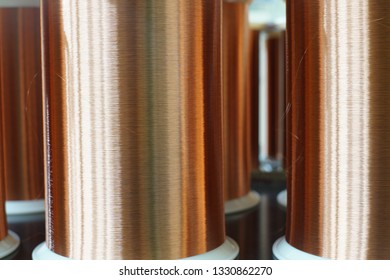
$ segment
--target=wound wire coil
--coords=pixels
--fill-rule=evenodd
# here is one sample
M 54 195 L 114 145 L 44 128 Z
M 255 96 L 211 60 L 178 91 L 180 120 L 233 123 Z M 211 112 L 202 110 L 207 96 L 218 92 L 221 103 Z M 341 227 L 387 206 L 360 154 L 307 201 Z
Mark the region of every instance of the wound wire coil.
M 9 255 L 13 252 L 18 248 L 20 244 L 20 240 L 18 236 L 14 233 L 12 231 L 8 231 L 7 223 L 7 219 L 5 211 L 5 191 L 3 182 L 5 177 L 4 174 L 4 165 L 2 161 L 0 161 L 0 259 L 1 259 Z M 4 153 L 2 145 L 0 145 L 0 159 Z M 2 116 L 0 113 L 0 124 L 2 121 Z M 0 98 L 0 106 L 2 101 Z
M 0 240 L 3 240 L 7 235 L 8 230 L 7 227 L 7 221 L 5 211 L 5 192 L 3 188 L 3 184 L 0 184 Z M 4 180 L 4 174 L 3 176 L 4 171 L 4 167 L 0 160 L 0 182 Z M 3 151 L 3 149 L 1 145 L 0 146 L 0 156 L 2 155 Z M 1 119 L 1 114 L 0 116 L 0 121 Z
M 3 147 L 3 154 L 0 159 L 4 167 L 2 184 L 5 188 L 7 201 L 22 201 L 43 199 L 44 195 L 43 138 L 41 67 L 40 42 L 40 13 L 36 1 L 21 4 L 28 6 L 12 7 L 3 7 L 0 2 L 0 90 L 2 121 L 0 125 L 0 143 Z M 19 2 L 14 3 L 7 1 L 16 6 Z
M 285 154 L 285 109 L 286 111 L 285 97 L 285 33 L 282 29 L 278 31 L 263 31 L 263 35 L 265 36 L 266 60 L 267 68 L 266 75 L 267 76 L 266 89 L 266 103 L 267 111 L 266 126 L 260 131 L 265 133 L 267 139 L 263 142 L 264 146 L 261 147 L 260 155 L 261 167 L 264 170 L 282 170 L 284 166 Z M 265 166 L 270 164 L 271 168 Z
M 247 100 L 246 83 L 248 67 L 248 57 L 247 48 L 249 36 L 248 18 L 248 3 L 251 1 L 223 1 L 223 69 L 224 111 L 225 171 L 226 178 L 225 191 L 225 200 L 237 199 L 246 195 L 250 192 L 250 178 L 248 141 L 247 112 Z
M 258 170 L 259 166 L 259 97 L 259 70 L 260 61 L 259 50 L 260 30 L 250 29 L 249 33 L 248 54 L 248 71 L 247 90 L 248 88 L 247 99 L 248 104 L 247 117 L 249 129 L 248 135 L 250 151 L 249 150 L 250 158 L 250 165 L 251 170 Z
M 100 0 L 96 1 L 44 0 L 42 6 L 44 92 L 46 133 L 47 233 L 46 243 L 49 249 L 57 254 L 74 259 L 177 259 L 204 253 L 219 247 L 225 241 L 223 203 L 221 53 L 221 2 L 206 0 L 184 1 L 174 0 L 150 1 Z
M 286 237 L 288 243 L 295 248 L 310 254 L 331 259 L 390 259 L 388 240 L 390 233 L 389 215 L 390 183 L 388 168 L 390 161 L 390 130 L 389 123 L 390 85 L 388 77 L 390 72 L 390 10 L 387 0 L 369 0 L 306 1 L 287 1 L 287 70 L 288 103 L 292 109 L 288 112 L 287 143 L 289 152 L 288 183 L 289 198 Z

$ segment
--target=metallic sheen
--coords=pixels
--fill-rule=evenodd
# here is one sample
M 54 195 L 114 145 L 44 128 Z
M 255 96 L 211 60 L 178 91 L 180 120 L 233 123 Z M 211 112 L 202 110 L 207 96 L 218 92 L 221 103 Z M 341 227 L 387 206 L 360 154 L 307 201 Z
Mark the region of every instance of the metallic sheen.
M 39 8 L 0 8 L 0 91 L 2 120 L 0 124 L 0 144 L 3 148 L 3 154 L 0 158 L 4 169 L 1 184 L 5 187 L 7 200 L 26 200 L 41 199 L 44 195 L 43 138 L 41 66 L 40 43 L 40 21 Z
M 225 174 L 226 178 L 225 191 L 225 200 L 229 200 L 239 198 L 248 194 L 250 190 L 249 142 L 247 116 L 248 111 L 247 92 L 248 52 L 249 33 L 248 16 L 248 1 L 240 1 L 236 2 L 223 2 L 223 63 L 224 107 L 224 136 Z
M 222 2 L 218 0 L 132 0 L 98 0 L 90 1 L 68 0 L 42 0 L 42 16 L 46 137 L 47 223 L 47 244 L 54 253 L 75 259 L 177 259 L 204 253 L 220 246 L 225 241 L 223 198 L 221 31 Z
M 4 179 L 4 166 L 1 160 L 0 162 L 0 240 L 2 240 L 7 236 L 8 232 L 7 227 L 7 223 L 5 211 L 5 193 L 3 181 Z M 0 157 L 2 157 L 3 153 L 3 148 L 1 144 L 0 146 Z M 2 117 L 0 113 L 0 122 Z M 0 105 L 1 103 L 1 98 L 0 100 Z
M 390 7 L 388 0 L 318 0 L 312 1 L 296 0 L 287 2 L 288 88 L 288 125 L 287 129 L 289 157 L 288 178 L 289 201 L 288 206 L 287 241 L 293 246 L 308 253 L 332 259 L 390 259 L 389 237 L 390 233 L 390 175 L 389 171 L 390 159 L 390 79 Z
M 260 62 L 259 49 L 260 31 L 258 30 L 251 29 L 249 33 L 248 54 L 248 64 L 247 87 L 248 92 L 247 95 L 247 114 L 248 136 L 249 141 L 247 145 L 248 145 L 249 149 L 249 167 L 253 170 L 259 169 L 259 92 L 260 88 L 259 81 L 259 69 Z
M 266 121 L 267 123 L 266 142 L 265 153 L 261 155 L 266 160 L 274 161 L 273 165 L 277 168 L 282 168 L 283 166 L 285 155 L 285 112 L 286 108 L 285 101 L 285 31 L 263 31 L 266 36 L 267 74 L 267 110 L 268 116 Z

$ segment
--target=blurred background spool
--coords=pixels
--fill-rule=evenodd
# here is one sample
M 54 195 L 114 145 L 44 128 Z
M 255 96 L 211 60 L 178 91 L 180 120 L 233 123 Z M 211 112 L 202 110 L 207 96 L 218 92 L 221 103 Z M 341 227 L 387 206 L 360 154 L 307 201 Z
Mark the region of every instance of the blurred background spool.
M 258 97 L 259 114 L 258 119 L 259 129 L 257 139 L 259 147 L 258 159 L 261 171 L 266 172 L 282 171 L 285 152 L 285 139 L 284 135 L 285 119 L 285 111 L 286 107 L 285 102 L 284 46 L 285 14 L 285 3 L 280 0 L 267 1 L 265 0 L 255 0 L 250 7 L 249 19 L 251 30 L 258 33 L 259 46 L 258 50 L 259 54 L 259 59 L 250 63 L 256 63 L 259 70 Z
M 252 170 L 259 170 L 259 137 L 258 139 L 259 131 L 259 74 L 260 76 L 259 70 L 260 60 L 259 51 L 260 31 L 255 29 L 250 29 L 249 33 L 248 54 L 248 64 L 247 87 L 248 92 L 247 95 L 247 102 L 248 106 L 247 113 L 248 130 L 250 163 L 248 167 Z
M 4 183 L 3 185 L 4 177 L 4 165 L 2 161 L 0 161 L 0 259 L 4 258 L 9 255 L 13 252 L 19 247 L 20 241 L 19 237 L 14 233 L 12 231 L 8 231 L 7 224 L 7 220 L 5 212 L 5 200 Z M 4 152 L 2 144 L 0 146 L 0 156 L 1 158 Z M 0 113 L 0 124 L 2 121 L 2 116 Z M 1 104 L 1 98 L 0 100 L 0 106 Z
M 260 198 L 258 194 L 250 189 L 250 153 L 249 124 L 247 116 L 249 110 L 248 103 L 247 81 L 248 69 L 248 46 L 249 40 L 248 13 L 248 6 L 251 1 L 244 1 L 240 0 L 236 1 L 227 0 L 223 2 L 223 63 L 224 117 L 224 136 L 225 174 L 226 178 L 225 191 L 225 213 L 229 214 L 246 210 L 256 206 L 259 202 Z
M 40 24 L 39 1 L 29 0 L 17 1 L 0 1 L 0 88 L 2 121 L 0 127 L 0 143 L 3 147 L 3 155 L 0 160 L 4 166 L 2 184 L 6 191 L 6 211 L 8 215 L 44 212 L 44 178 L 43 155 L 42 99 L 41 74 L 40 35 Z
M 389 215 L 390 183 L 388 168 L 390 161 L 390 131 L 389 122 L 390 86 L 388 77 L 390 72 L 389 32 L 390 20 L 390 10 L 387 1 L 376 0 L 370 1 L 365 0 L 351 1 L 346 0 L 330 1 L 287 1 L 287 35 L 288 69 L 287 73 L 288 97 L 291 107 L 288 116 L 288 150 L 292 152 L 289 158 L 288 184 L 289 196 L 286 236 L 274 245 L 274 256 L 279 259 L 310 259 L 319 258 L 342 259 L 390 259 L 388 240 L 390 233 Z
M 250 116 L 251 128 L 250 137 L 251 141 L 252 175 L 254 178 L 285 182 L 284 170 L 286 158 L 285 135 L 286 120 L 285 116 L 288 106 L 285 101 L 285 26 L 286 22 L 284 1 L 278 0 L 254 0 L 249 9 L 249 20 L 251 32 L 253 39 L 251 37 L 252 45 L 249 49 L 250 57 L 250 64 L 249 84 L 251 109 Z M 285 209 L 287 202 L 287 194 L 285 189 L 277 197 L 278 203 Z
M 177 0 L 149 1 L 101 0 L 95 1 L 43 0 L 42 4 L 43 56 L 46 137 L 47 229 L 46 244 L 39 245 L 33 253 L 33 259 L 176 259 L 180 258 L 229 259 L 237 257 L 238 249 L 236 243 L 224 235 L 223 189 L 221 37 L 222 2 L 206 0 L 185 1 Z

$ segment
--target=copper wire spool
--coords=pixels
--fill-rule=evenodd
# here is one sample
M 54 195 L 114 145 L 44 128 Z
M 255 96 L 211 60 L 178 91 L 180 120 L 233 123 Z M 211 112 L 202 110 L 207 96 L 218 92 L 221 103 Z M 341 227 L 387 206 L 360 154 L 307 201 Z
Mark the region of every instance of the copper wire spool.
M 390 187 L 390 178 L 388 168 L 390 162 L 389 91 L 390 56 L 389 45 L 390 10 L 387 1 L 382 0 L 332 1 L 318 0 L 316 1 L 287 1 L 287 9 L 288 73 L 287 77 L 288 93 L 288 102 L 291 106 L 288 116 L 289 121 L 287 129 L 289 157 L 288 182 L 289 199 L 288 203 L 287 242 L 293 247 L 307 253 L 325 258 L 338 259 L 390 259 L 390 246 L 386 245 L 390 234 L 389 213 Z
M 277 31 L 268 33 L 266 44 L 267 51 L 268 85 L 268 106 L 269 110 L 268 125 L 268 158 L 278 160 L 282 166 L 284 160 L 285 150 L 285 72 L 285 68 L 284 64 L 285 60 L 285 32 L 281 31 Z
M 7 201 L 38 200 L 44 197 L 43 137 L 41 69 L 40 42 L 40 16 L 39 7 L 1 7 L 5 3 L 0 3 L 0 89 L 2 121 L 0 125 L 0 144 L 3 148 L 3 153 L 1 158 L 3 169 L 3 177 L 0 183 L 5 188 Z M 36 5 L 35 1 L 29 1 Z M 18 3 L 10 3 L 15 5 Z
M 241 211 L 254 206 L 258 203 L 259 199 L 258 195 L 250 190 L 250 153 L 249 126 L 247 116 L 249 108 L 248 107 L 247 77 L 248 71 L 248 43 L 249 37 L 248 14 L 248 3 L 251 1 L 225 1 L 223 4 L 223 81 L 224 85 L 223 89 L 224 93 L 224 158 L 226 182 L 225 187 L 225 213 L 229 214 L 235 212 Z
M 269 171 L 282 170 L 285 153 L 285 113 L 286 109 L 285 98 L 285 68 L 284 64 L 285 60 L 285 50 L 284 46 L 285 42 L 285 36 L 283 30 L 262 30 L 261 35 L 261 44 L 260 48 L 264 50 L 265 66 L 262 67 L 263 82 L 265 83 L 260 90 L 260 107 L 261 113 L 260 120 L 260 149 L 259 153 L 260 167 L 263 171 Z
M 260 59 L 259 54 L 259 50 L 260 30 L 250 29 L 249 35 L 248 52 L 248 74 L 247 87 L 248 91 L 247 96 L 248 108 L 247 112 L 248 134 L 249 144 L 248 142 L 249 152 L 249 158 L 250 162 L 249 165 L 252 170 L 257 170 L 259 167 L 259 137 L 258 139 L 259 131 L 259 69 Z
M 7 227 L 7 221 L 5 211 L 5 193 L 3 189 L 0 184 L 0 240 L 3 240 L 7 235 L 8 230 Z M 2 182 L 3 178 L 3 166 L 0 161 L 0 179 Z M 0 144 L 0 155 L 3 153 L 2 148 Z
M 4 165 L 2 161 L 0 161 L 0 259 L 1 259 L 12 253 L 12 252 L 16 250 L 20 243 L 19 237 L 14 233 L 8 230 L 7 223 L 7 219 L 5 211 L 5 193 L 4 186 L 3 182 L 5 177 L 4 174 Z M 0 145 L 0 159 L 3 155 L 4 151 L 2 145 Z M 0 124 L 2 121 L 2 114 L 0 114 Z M 0 98 L 0 106 L 2 102 Z
M 221 52 L 221 1 L 200 0 L 190 1 L 173 0 L 153 1 L 100 0 L 96 1 L 43 0 L 42 4 L 43 58 L 46 136 L 47 233 L 46 243 L 49 249 L 56 254 L 73 259 L 178 259 L 205 253 L 217 248 L 225 241 L 223 202 Z

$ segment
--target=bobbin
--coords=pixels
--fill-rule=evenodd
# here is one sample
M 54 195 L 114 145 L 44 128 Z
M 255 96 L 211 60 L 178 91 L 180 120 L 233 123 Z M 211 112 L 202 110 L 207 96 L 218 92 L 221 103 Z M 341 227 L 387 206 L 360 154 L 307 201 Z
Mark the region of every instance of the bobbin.
M 0 259 L 4 258 L 13 253 L 20 245 L 20 239 L 18 235 L 12 231 L 11 232 L 9 229 L 8 234 L 3 240 L 0 240 Z
M 390 231 L 389 219 L 390 179 L 387 166 L 390 160 L 389 146 L 390 130 L 388 121 L 390 117 L 388 108 L 390 83 L 387 78 L 390 72 L 389 34 L 390 19 L 386 1 L 378 0 L 371 1 L 359 0 L 352 2 L 346 0 L 334 1 L 319 0 L 315 1 L 287 1 L 287 98 L 291 108 L 287 115 L 288 175 L 288 200 L 286 237 L 278 240 L 273 248 L 275 257 L 281 259 L 305 259 L 309 258 L 359 260 L 369 260 L 390 259 L 390 247 L 387 242 Z
M 279 65 L 273 65 L 274 61 L 269 62 L 269 52 L 273 50 L 274 45 L 278 41 L 282 42 L 281 37 L 286 24 L 285 11 L 285 3 L 282 1 L 267 1 L 259 0 L 253 2 L 249 10 L 249 18 L 250 28 L 259 32 L 258 36 L 260 53 L 259 76 L 259 96 L 258 100 L 259 104 L 259 134 L 258 138 L 259 144 L 259 158 L 260 170 L 264 172 L 283 172 L 283 160 L 275 157 L 279 155 L 270 155 L 270 147 L 278 147 L 281 145 L 280 140 L 276 135 L 280 133 L 282 126 L 284 108 L 278 108 L 284 105 L 280 95 L 281 73 L 275 73 L 269 74 L 270 70 L 274 70 L 279 71 L 282 66 L 281 61 L 278 57 L 282 54 L 276 54 L 277 57 L 276 61 Z M 268 44 L 272 44 L 272 48 L 268 51 Z M 279 102 L 281 104 L 273 104 L 271 101 Z M 277 46 L 278 51 L 282 46 Z M 273 98 L 270 100 L 271 94 Z M 271 142 L 276 140 L 276 143 Z
M 42 0 L 43 73 L 46 116 L 47 234 L 46 243 L 34 254 L 34 258 L 45 258 L 51 253 L 44 250 L 46 246 L 55 254 L 74 259 L 179 259 L 206 254 L 206 258 L 234 258 L 239 250 L 225 234 L 222 190 L 223 186 L 222 122 L 221 61 L 221 1 L 215 0 L 180 1 L 180 7 L 175 0 L 153 1 L 126 1 L 116 0 L 93 2 L 79 1 L 71 4 L 66 0 Z M 77 46 L 88 48 L 88 53 Z M 91 5 L 96 5 L 96 9 L 89 9 Z
M 284 236 L 275 241 L 272 248 L 273 256 L 274 260 L 328 260 L 328 259 L 307 253 L 296 248 L 290 245 L 287 241 L 285 237 L 286 236 Z
M 32 214 L 41 213 L 45 212 L 45 203 L 44 199 L 39 199 L 37 200 L 15 201 L 6 201 L 5 206 L 7 215 L 13 216 L 14 215 L 21 215 Z
M 249 210 L 255 207 L 260 203 L 261 197 L 256 191 L 250 191 L 247 195 L 234 199 L 232 199 L 225 201 L 225 214 L 229 215 Z
M 238 258 L 239 252 L 239 247 L 237 243 L 231 238 L 227 237 L 225 241 L 222 245 L 217 248 L 205 253 L 190 257 L 184 258 L 181 260 L 233 260 Z M 73 260 L 65 257 L 55 253 L 48 248 L 45 242 L 43 242 L 34 249 L 32 255 L 32 260 Z
M 41 195 L 36 195 L 37 199 L 23 199 L 27 196 L 24 193 L 22 198 L 17 195 L 12 194 L 10 199 L 7 193 L 7 200 L 5 204 L 6 211 L 7 215 L 21 215 L 28 214 L 41 213 L 45 211 L 44 203 L 44 199 L 40 199 L 43 197 L 43 183 L 41 186 L 42 188 Z M 26 9 L 33 8 L 39 8 L 40 4 L 40 0 L 0 0 L 0 9 L 2 9 L 2 13 L 7 14 L 8 12 L 13 13 L 19 8 L 21 12 L 25 7 Z M 29 186 L 21 186 L 19 181 L 13 181 L 6 183 L 6 190 L 11 189 L 15 186 L 17 186 L 18 190 L 24 188 L 29 188 Z M 33 83 L 37 76 L 36 73 L 32 81 L 23 81 L 23 83 L 28 83 L 27 96 L 32 94 Z M 35 137 L 39 138 L 40 132 L 34 131 L 35 135 L 29 135 L 29 137 L 34 138 L 35 142 L 39 143 L 40 140 L 36 140 Z M 19 146 L 19 150 L 34 149 L 42 150 L 42 147 L 37 147 L 31 148 L 32 147 L 27 147 L 20 148 Z M 12 147 L 13 144 L 7 145 L 6 146 L 7 151 L 14 151 L 14 147 Z M 32 47 L 30 44 L 29 48 L 32 49 L 36 47 L 36 42 L 40 42 L 39 35 Z M 19 119 L 28 119 L 32 116 L 27 116 L 27 112 L 26 115 L 21 116 L 18 114 Z M 26 106 L 30 104 L 28 99 L 23 111 L 30 111 L 28 106 Z M 11 136 L 14 138 L 10 141 L 8 138 L 7 143 L 16 143 L 15 136 Z M 7 174 L 6 178 L 15 178 L 13 171 L 12 174 Z M 24 60 L 28 60 L 31 59 L 28 54 L 24 54 Z M 24 73 L 19 73 L 17 74 L 25 79 L 27 75 Z M 30 125 L 30 123 L 35 123 L 37 122 L 26 120 L 27 125 L 23 124 L 26 126 Z M 13 170 L 14 166 L 9 166 L 7 160 L 5 160 L 5 163 L 9 168 Z M 36 164 L 31 163 L 31 165 L 27 164 L 27 169 Z M 23 157 L 23 160 L 26 160 L 27 155 L 22 153 Z M 39 18 L 39 9 L 37 9 L 37 14 L 36 18 L 40 19 Z M 5 127 L 6 133 L 13 133 L 8 131 L 9 128 Z M 11 82 L 11 88 L 15 86 L 15 82 Z M 37 98 L 40 104 L 41 97 L 40 94 Z M 14 108 L 14 103 L 12 103 L 12 106 L 6 105 L 5 106 Z M 29 174 L 36 172 L 35 168 L 33 171 L 29 171 Z M 37 50 L 38 55 L 40 55 L 40 47 Z M 8 43 L 7 40 L 1 40 L 6 44 Z M 26 40 L 30 41 L 27 43 L 32 44 L 31 40 L 27 39 Z M 5 56 L 9 56 L 9 52 L 6 52 Z M 14 49 L 18 49 L 18 46 L 14 46 L 13 50 Z M 22 84 L 21 79 L 17 84 Z M 42 168 L 41 172 L 43 173 L 43 161 L 42 164 Z M 14 60 L 12 60 L 12 64 L 16 64 Z M 11 89 L 7 88 L 5 90 L 6 92 Z M 6 65 L 6 69 L 7 68 L 12 66 Z M 22 138 L 25 138 L 25 134 L 23 134 Z M 4 28 L 10 28 L 8 25 Z M 27 128 L 32 130 L 36 128 Z M 19 166 L 14 169 L 20 169 Z M 14 116 L 15 112 L 10 115 Z M 8 118 L 5 122 L 9 122 Z M 23 14 L 22 17 L 28 14 Z M 10 86 L 7 83 L 6 87 Z M 14 94 L 16 95 L 18 94 L 22 95 L 21 93 Z M 38 60 L 40 64 L 40 57 Z M 32 16 L 29 13 L 28 16 Z M 41 116 L 43 114 L 37 114 Z M 25 131 L 26 127 L 23 127 L 24 129 Z M 12 184 L 15 182 L 17 184 Z M 40 66 L 37 68 L 40 69 Z M 14 36 L 13 34 L 10 36 Z M 10 74 L 11 76 L 14 74 Z M 11 90 L 15 90 L 14 88 Z M 36 174 L 33 176 L 37 176 Z M 6 72 L 7 70 L 3 71 Z M 39 24 L 38 27 L 39 30 Z
M 250 151 L 246 149 L 250 149 L 249 128 L 246 121 L 248 108 L 248 95 L 246 82 L 248 58 L 246 51 L 248 43 L 249 29 L 247 23 L 248 6 L 251 1 L 246 0 L 236 1 L 226 1 L 223 1 L 223 12 L 224 18 L 223 25 L 224 39 L 223 56 L 224 92 L 225 100 L 224 109 L 225 145 L 226 151 L 224 151 L 226 158 L 225 167 L 226 171 L 225 194 L 225 214 L 231 214 L 248 210 L 257 206 L 260 201 L 260 195 L 256 192 L 250 190 Z

